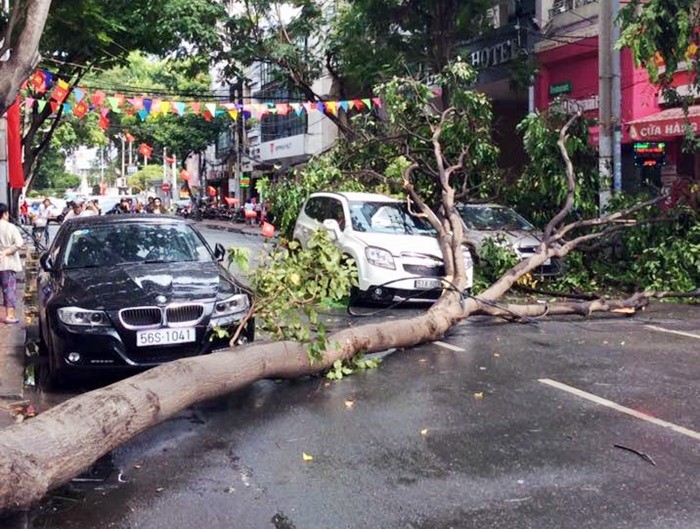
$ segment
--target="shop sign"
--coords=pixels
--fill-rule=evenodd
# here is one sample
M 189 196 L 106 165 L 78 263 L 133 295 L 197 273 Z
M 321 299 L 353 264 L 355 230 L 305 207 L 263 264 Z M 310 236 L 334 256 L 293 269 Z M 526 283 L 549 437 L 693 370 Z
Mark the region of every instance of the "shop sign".
M 634 156 L 634 161 L 635 165 L 648 167 L 663 166 L 666 160 L 665 151 L 665 142 L 635 142 L 633 146 Z
M 599 106 L 599 97 L 597 94 L 586 98 L 578 99 L 567 99 L 560 102 L 561 108 L 568 112 L 574 113 L 579 111 L 584 112 L 588 112 L 598 110 Z
M 261 160 L 265 161 L 297 156 L 305 155 L 305 135 L 302 134 L 262 143 L 260 147 L 260 156 Z
M 658 138 L 663 137 L 684 136 L 686 131 L 686 123 L 681 119 L 664 123 L 650 123 L 630 126 L 630 133 L 633 139 Z M 698 133 L 698 122 L 691 120 L 688 124 L 694 133 Z
M 565 81 L 567 82 L 556 83 L 549 86 L 549 95 L 554 97 L 565 94 L 571 93 L 572 89 L 572 81 Z
M 511 38 L 507 38 L 490 46 L 485 46 L 472 52 L 470 58 L 471 65 L 476 68 L 488 68 L 497 66 L 508 62 L 515 57 L 517 49 L 515 37 Z

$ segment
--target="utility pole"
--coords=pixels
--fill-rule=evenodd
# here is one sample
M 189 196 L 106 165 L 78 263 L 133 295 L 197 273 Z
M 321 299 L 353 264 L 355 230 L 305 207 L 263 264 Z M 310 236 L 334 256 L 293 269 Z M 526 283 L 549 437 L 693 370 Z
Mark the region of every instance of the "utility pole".
M 612 42 L 612 0 L 600 0 L 598 47 L 599 73 L 599 201 L 599 207 L 601 212 L 609 200 L 613 161 L 612 112 Z
M 620 0 L 612 0 L 612 14 L 611 19 L 613 24 L 611 29 L 612 41 L 611 51 L 612 57 L 611 111 L 611 117 L 613 136 L 613 194 L 619 194 L 622 189 L 622 175 L 621 142 L 622 131 L 621 124 L 621 82 L 620 49 L 613 49 L 619 39 L 620 33 L 619 23 L 617 19 L 619 10 Z

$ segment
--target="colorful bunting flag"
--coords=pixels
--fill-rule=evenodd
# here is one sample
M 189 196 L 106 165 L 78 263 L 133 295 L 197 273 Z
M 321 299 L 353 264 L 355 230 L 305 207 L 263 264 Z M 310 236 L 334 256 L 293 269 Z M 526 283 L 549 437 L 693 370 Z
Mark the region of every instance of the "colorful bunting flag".
M 137 112 L 138 116 L 140 117 L 141 121 L 145 121 L 147 119 L 148 115 L 148 111 L 144 108 L 143 108 Z
M 101 107 L 104 104 L 106 97 L 105 93 L 102 91 L 95 91 L 97 92 L 93 92 L 90 96 L 90 101 L 95 108 Z
M 46 81 L 45 73 L 41 70 L 36 70 L 29 80 L 29 84 L 31 85 L 35 92 L 42 93 L 46 90 L 45 79 Z
M 100 116 L 99 121 L 99 126 L 105 131 L 107 131 L 109 127 L 110 121 L 106 116 Z
M 74 97 L 77 102 L 81 102 L 85 96 L 86 92 L 82 89 L 78 87 L 74 87 L 72 92 Z
M 135 139 L 135 137 L 131 134 L 128 132 L 126 132 L 125 135 L 125 140 L 130 143 L 134 141 Z
M 74 115 L 79 118 L 83 118 L 89 109 L 88 104 L 84 101 L 80 101 L 73 109 L 73 115 Z M 101 116 L 102 119 L 105 116 Z
M 173 108 L 175 113 L 181 116 L 184 114 L 186 106 L 185 103 L 181 102 L 176 102 L 172 104 L 174 108 Z
M 152 152 L 152 147 L 151 147 L 145 143 L 141 143 L 139 147 L 138 152 L 146 158 L 148 159 L 151 158 Z

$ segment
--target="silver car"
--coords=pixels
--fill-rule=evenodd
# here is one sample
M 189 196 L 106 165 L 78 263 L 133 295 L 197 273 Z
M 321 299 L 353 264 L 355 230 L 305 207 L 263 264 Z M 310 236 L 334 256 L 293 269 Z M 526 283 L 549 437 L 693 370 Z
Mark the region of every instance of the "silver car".
M 543 238 L 533 225 L 509 207 L 493 204 L 459 204 L 457 208 L 463 221 L 465 229 L 465 235 L 472 244 L 477 256 L 482 244 L 488 238 L 494 238 L 504 245 L 510 245 L 519 259 L 524 260 L 538 251 Z M 533 272 L 538 275 L 557 275 L 561 273 L 562 267 L 561 261 L 556 259 L 548 259 L 543 265 Z

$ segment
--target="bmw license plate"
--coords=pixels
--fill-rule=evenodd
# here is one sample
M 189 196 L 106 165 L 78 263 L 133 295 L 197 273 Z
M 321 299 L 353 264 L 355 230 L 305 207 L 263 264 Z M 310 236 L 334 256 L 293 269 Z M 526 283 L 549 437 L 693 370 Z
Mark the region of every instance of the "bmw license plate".
M 416 289 L 428 289 L 439 288 L 442 282 L 438 279 L 416 279 L 414 285 Z
M 142 331 L 137 331 L 137 341 L 136 345 L 139 347 L 155 346 L 194 342 L 196 338 L 195 328 L 182 328 L 174 329 L 162 329 Z

